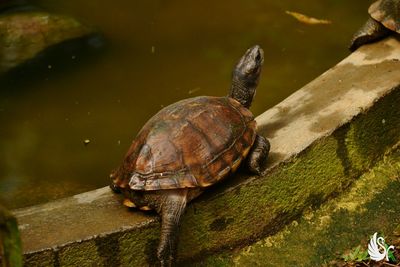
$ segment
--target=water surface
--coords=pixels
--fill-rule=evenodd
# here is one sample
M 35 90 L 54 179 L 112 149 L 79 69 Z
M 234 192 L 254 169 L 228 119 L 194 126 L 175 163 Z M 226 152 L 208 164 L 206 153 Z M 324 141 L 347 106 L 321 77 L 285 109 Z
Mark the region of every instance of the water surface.
M 265 50 L 265 64 L 256 97 L 251 109 L 256 116 L 271 107 L 335 64 L 348 54 L 347 47 L 351 34 L 365 21 L 368 2 L 361 0 L 347 1 L 343 0 L 265 1 L 258 0 L 244 1 L 173 1 L 153 0 L 145 1 L 123 0 L 115 1 L 73 0 L 63 1 L 37 0 L 32 2 L 50 11 L 70 15 L 98 28 L 104 35 L 107 41 L 107 48 L 102 53 L 88 59 L 72 54 L 68 62 L 64 59 L 41 72 L 38 79 L 32 79 L 21 74 L 18 79 L 26 82 L 2 84 L 0 91 L 0 194 L 4 202 L 11 208 L 26 206 L 108 185 L 108 173 L 118 165 L 132 140 L 145 122 L 161 108 L 181 99 L 201 95 L 225 95 L 229 87 L 232 68 L 247 48 L 257 43 Z M 332 20 L 332 25 L 304 25 L 284 13 L 287 9 L 320 18 Z M 84 140 L 90 140 L 89 145 L 84 145 Z

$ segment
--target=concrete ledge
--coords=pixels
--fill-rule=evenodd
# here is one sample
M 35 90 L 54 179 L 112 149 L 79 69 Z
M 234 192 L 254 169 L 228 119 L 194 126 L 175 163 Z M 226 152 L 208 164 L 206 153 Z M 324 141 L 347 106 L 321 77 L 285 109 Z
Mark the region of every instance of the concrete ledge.
M 384 152 L 398 142 L 400 137 L 400 41 L 394 38 L 389 38 L 381 42 L 363 47 L 276 106 L 258 117 L 259 132 L 271 139 L 272 148 L 268 174 L 264 177 L 251 177 L 242 171 L 227 181 L 216 186 L 190 205 L 184 217 L 180 236 L 179 259 L 186 260 L 213 251 L 245 244 L 263 236 L 272 234 L 280 229 L 288 222 L 301 214 L 303 210 L 313 205 L 317 205 L 338 194 L 383 156 Z M 42 205 L 16 210 L 15 214 L 19 220 L 27 266 L 142 266 L 154 262 L 159 233 L 159 222 L 157 216 L 135 211 L 129 211 L 120 204 L 120 199 L 106 188 L 93 191 Z
M 371 236 L 375 231 L 384 234 L 385 241 L 397 248 L 395 255 L 399 255 L 400 235 L 400 141 L 397 147 L 385 154 L 384 159 L 379 161 L 371 170 L 362 175 L 344 192 L 339 196 L 326 202 L 315 209 L 308 209 L 301 217 L 287 225 L 277 233 L 269 236 L 241 249 L 236 249 L 202 258 L 201 260 L 192 265 L 198 267 L 231 266 L 261 266 L 265 267 L 292 266 L 375 266 L 371 261 L 357 262 L 350 255 L 358 247 L 361 253 L 366 251 Z M 349 260 L 346 264 L 342 257 L 347 255 Z

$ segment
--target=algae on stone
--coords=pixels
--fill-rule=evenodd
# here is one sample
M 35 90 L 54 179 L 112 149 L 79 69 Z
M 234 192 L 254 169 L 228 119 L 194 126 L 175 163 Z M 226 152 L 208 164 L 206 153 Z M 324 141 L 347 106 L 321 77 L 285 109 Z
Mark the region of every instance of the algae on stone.
M 221 194 L 214 194 L 205 201 L 201 198 L 193 204 L 200 203 L 195 209 L 189 207 L 183 218 L 178 252 L 182 258 L 189 258 L 207 251 L 212 251 L 217 248 L 222 249 L 238 246 L 242 246 L 266 235 L 273 234 L 283 228 L 283 226 L 299 216 L 309 207 L 317 207 L 328 199 L 341 193 L 345 190 L 360 176 L 379 161 L 384 156 L 384 151 L 389 150 L 398 142 L 400 129 L 400 109 L 391 107 L 400 100 L 400 90 L 394 90 L 375 104 L 367 113 L 361 114 L 350 123 L 345 125 L 338 129 L 330 136 L 319 140 L 295 157 L 269 172 L 266 177 L 251 177 L 247 178 L 248 183 L 239 185 Z M 381 123 L 381 114 L 387 114 L 386 118 L 390 118 L 391 123 L 385 126 L 386 134 L 382 134 Z M 358 139 L 362 131 L 364 138 Z M 330 218 L 323 218 L 326 223 Z M 211 226 L 219 223 L 218 227 Z M 360 152 L 361 150 L 369 153 Z
M 302 216 L 299 221 L 295 221 L 277 233 L 231 254 L 223 259 L 221 265 L 236 266 L 330 266 L 344 255 L 350 254 L 358 245 L 363 252 L 367 248 L 369 237 L 375 232 L 383 232 L 387 237 L 387 242 L 391 244 L 397 234 L 398 228 L 397 222 L 400 221 L 400 149 L 398 146 L 390 153 L 369 172 L 361 176 L 350 188 L 338 198 L 327 202 L 317 209 L 311 209 Z M 198 266 L 213 266 L 207 263 L 215 262 L 212 259 L 221 257 L 217 255 L 207 258 Z
M 33 58 L 46 49 L 54 45 L 70 40 L 86 36 L 94 32 L 94 29 L 83 24 L 74 18 L 63 15 L 59 15 L 42 12 L 22 12 L 18 13 L 4 14 L 0 16 L 0 74 L 5 72 Z
M 4 207 L 0 206 L 0 261 L 3 267 L 22 267 L 22 250 L 20 237 L 17 222 L 14 216 L 12 216 L 10 212 L 5 209 Z

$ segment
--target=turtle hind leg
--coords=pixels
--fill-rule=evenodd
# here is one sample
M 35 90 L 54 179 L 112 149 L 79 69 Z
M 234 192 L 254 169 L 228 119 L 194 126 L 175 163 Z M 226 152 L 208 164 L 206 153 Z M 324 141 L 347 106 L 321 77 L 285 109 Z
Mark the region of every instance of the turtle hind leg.
M 251 172 L 252 172 L 258 175 L 263 175 L 266 169 L 266 165 L 265 163 L 268 157 L 269 152 L 270 148 L 270 144 L 268 140 L 264 137 L 260 135 L 257 135 L 253 145 L 251 149 L 247 158 L 247 164 Z
M 361 46 L 365 44 L 373 42 L 383 38 L 390 34 L 391 31 L 384 27 L 382 24 L 371 18 L 369 18 L 365 24 L 355 33 L 351 41 L 349 48 L 350 51 L 354 51 Z
M 109 186 L 112 191 L 117 194 L 121 194 L 122 193 L 121 189 L 116 186 L 115 184 L 111 183 Z
M 187 190 L 167 190 L 166 194 L 163 198 L 161 204 L 161 208 L 160 212 L 162 221 L 161 226 L 161 234 L 160 241 L 157 252 L 157 256 L 159 260 L 162 267 L 169 267 L 173 265 L 175 261 L 176 252 L 177 248 L 179 226 L 181 217 L 184 212 L 186 206 L 187 200 Z

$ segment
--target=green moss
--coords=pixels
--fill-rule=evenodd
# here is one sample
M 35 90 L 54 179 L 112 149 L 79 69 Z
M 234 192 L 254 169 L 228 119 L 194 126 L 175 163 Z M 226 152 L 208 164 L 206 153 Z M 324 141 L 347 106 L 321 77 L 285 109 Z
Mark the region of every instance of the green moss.
M 35 267 L 39 267 L 56 266 L 54 259 L 54 254 L 52 250 L 48 249 L 49 250 L 41 251 L 36 253 L 32 253 L 27 255 L 24 255 L 24 266 Z
M 242 173 L 231 178 L 231 186 L 227 189 L 224 185 L 216 186 L 188 207 L 182 222 L 178 252 L 178 258 L 184 262 L 192 262 L 216 251 L 225 251 L 237 247 L 242 247 L 268 235 L 276 234 L 275 239 L 268 239 L 259 246 L 276 248 L 285 247 L 286 236 L 296 230 L 287 227 L 288 223 L 298 218 L 308 209 L 318 207 L 329 199 L 342 193 L 364 173 L 383 157 L 384 153 L 392 148 L 400 140 L 400 109 L 395 107 L 400 101 L 400 90 L 396 89 L 383 98 L 367 111 L 341 127 L 332 134 L 315 142 L 300 154 L 274 168 L 264 177 L 248 177 Z M 99 237 L 97 241 L 87 241 L 79 245 L 72 244 L 68 252 L 71 259 L 75 258 L 91 263 L 105 266 L 111 262 L 123 266 L 140 266 L 152 264 L 156 261 L 156 250 L 159 238 L 159 223 L 154 222 L 140 228 Z M 307 264 L 317 264 L 335 254 L 335 250 L 350 240 L 350 238 L 316 243 L 308 236 L 312 233 L 306 233 L 299 238 L 292 238 L 290 242 L 295 245 L 300 257 L 306 258 Z M 358 201 L 349 201 L 348 206 L 325 216 L 320 216 L 318 226 L 322 235 L 323 231 L 331 234 L 330 238 L 344 231 L 352 231 L 357 225 L 357 217 L 351 217 L 352 211 L 349 207 L 357 210 Z M 219 256 L 208 259 L 207 265 L 226 266 L 242 260 Z M 285 266 L 280 264 L 282 250 L 271 250 L 276 254 L 267 260 L 273 266 Z M 67 248 L 60 250 L 55 262 L 67 264 Z M 287 266 L 298 266 L 296 257 L 287 257 Z M 252 250 L 248 250 L 250 257 L 239 256 L 249 260 L 244 265 L 252 263 Z M 365 228 L 361 234 L 368 236 L 372 228 Z M 338 221 L 333 228 L 326 227 L 333 221 Z M 373 221 L 370 226 L 378 226 L 378 221 Z M 391 187 L 400 190 L 394 181 Z M 259 257 L 260 264 L 268 259 Z M 378 213 L 373 216 L 384 216 L 384 213 Z M 362 192 L 368 195 L 368 190 L 364 188 Z M 287 255 L 293 252 L 287 248 Z M 356 247 L 349 243 L 349 248 Z
M 365 118 L 358 120 L 351 124 L 350 128 L 345 141 L 348 148 L 350 161 L 354 169 L 363 170 L 365 167 L 375 163 L 383 154 L 388 146 L 392 145 L 394 140 L 399 140 L 400 110 L 394 101 L 398 101 L 399 94 L 395 92 L 385 98 L 384 100 L 377 103 L 372 107 L 368 114 L 373 113 L 373 116 L 365 115 L 360 116 Z
M 243 185 L 239 185 L 239 189 L 228 191 L 195 204 L 196 209 L 189 209 L 183 220 L 179 253 L 181 258 L 199 255 L 205 251 L 211 251 L 232 246 L 242 245 L 264 235 L 273 233 L 282 228 L 286 223 L 300 215 L 307 207 L 319 205 L 331 197 L 340 193 L 381 158 L 385 152 L 399 140 L 400 126 L 400 109 L 393 108 L 400 100 L 400 91 L 397 90 L 376 104 L 365 114 L 361 114 L 350 123 L 340 128 L 332 135 L 318 141 L 296 157 L 276 168 L 265 177 L 255 178 Z M 230 218 L 229 224 L 224 225 L 220 230 L 212 228 L 218 222 L 225 222 L 226 218 Z M 383 117 L 386 125 L 382 126 Z
M 393 234 L 397 236 L 397 223 L 400 219 L 400 152 L 398 148 L 394 153 L 389 155 L 370 172 L 364 175 L 352 185 L 351 189 L 345 192 L 340 198 L 329 201 L 316 210 L 311 210 L 304 214 L 299 222 L 295 221 L 276 234 L 259 241 L 252 245 L 225 257 L 223 263 L 232 266 L 319 266 L 328 265 L 348 252 L 353 248 L 359 246 L 362 250 L 366 249 L 370 236 L 375 232 L 385 233 L 388 243 L 392 242 Z M 218 258 L 215 256 L 210 259 Z
M 206 257 L 201 261 L 194 262 L 189 260 L 182 262 L 177 266 L 185 267 L 183 266 L 200 267 L 229 267 L 234 265 L 233 259 L 231 258 L 230 254 L 226 253 L 219 253 L 218 255 L 214 255 L 209 257 Z
M 157 261 L 156 253 L 156 249 L 158 244 L 160 232 L 158 222 L 153 224 L 142 228 L 138 231 L 126 232 L 119 237 L 120 250 L 119 257 L 121 266 L 142 266 L 145 264 L 151 265 Z
M 19 231 L 17 222 L 14 216 L 7 210 L 4 207 L 0 206 L 0 256 L 5 258 L 0 260 L 0 264 L 5 267 L 13 266 L 14 267 L 22 267 L 22 249 Z
M 74 245 L 61 248 L 56 251 L 55 250 L 54 266 L 92 266 L 98 262 L 99 262 L 99 256 L 98 256 L 96 244 L 92 241 L 84 241 L 74 244 Z

